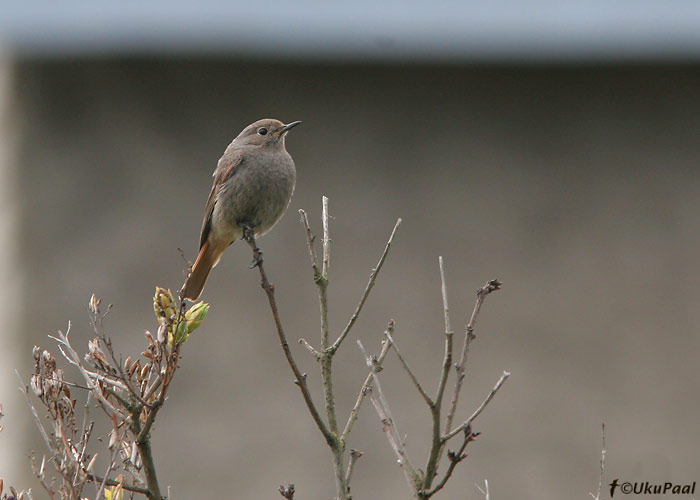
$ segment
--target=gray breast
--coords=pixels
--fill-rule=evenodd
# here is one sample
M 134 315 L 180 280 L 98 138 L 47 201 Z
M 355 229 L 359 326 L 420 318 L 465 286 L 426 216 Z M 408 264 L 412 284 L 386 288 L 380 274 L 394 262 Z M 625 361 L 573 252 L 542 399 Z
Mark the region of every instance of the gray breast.
M 231 176 L 217 198 L 217 204 L 223 218 L 233 226 L 247 224 L 256 227 L 256 235 L 261 235 L 270 230 L 282 216 L 290 201 L 294 189 L 296 173 L 293 160 L 286 151 L 266 151 L 261 148 L 246 154 L 242 163 Z

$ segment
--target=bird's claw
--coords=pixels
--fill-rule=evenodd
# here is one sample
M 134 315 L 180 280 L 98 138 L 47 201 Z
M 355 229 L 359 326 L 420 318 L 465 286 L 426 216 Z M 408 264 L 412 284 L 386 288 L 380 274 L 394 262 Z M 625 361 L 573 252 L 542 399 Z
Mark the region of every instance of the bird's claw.
M 255 229 L 254 227 L 247 224 L 241 224 L 240 226 L 242 230 L 242 234 L 241 238 L 249 243 L 254 240 L 255 233 Z

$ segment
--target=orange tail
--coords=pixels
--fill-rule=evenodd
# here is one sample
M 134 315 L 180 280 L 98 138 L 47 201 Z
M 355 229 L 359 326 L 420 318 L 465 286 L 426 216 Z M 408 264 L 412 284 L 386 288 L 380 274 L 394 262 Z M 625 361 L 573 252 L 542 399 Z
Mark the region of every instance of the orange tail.
M 207 240 L 201 248 L 197 258 L 193 266 L 192 271 L 185 282 L 180 292 L 181 298 L 193 301 L 197 300 L 201 294 L 211 269 L 217 264 L 222 253 L 223 249 L 211 246 Z

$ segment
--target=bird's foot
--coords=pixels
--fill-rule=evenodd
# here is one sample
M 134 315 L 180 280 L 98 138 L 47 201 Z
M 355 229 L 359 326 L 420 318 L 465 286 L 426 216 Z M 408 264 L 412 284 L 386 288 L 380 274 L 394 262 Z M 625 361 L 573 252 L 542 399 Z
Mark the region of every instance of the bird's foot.
M 242 234 L 241 239 L 242 239 L 249 243 L 254 242 L 255 238 L 255 227 L 251 225 L 247 224 L 239 224 L 242 230 Z
M 255 243 L 255 227 L 248 224 L 243 223 L 239 224 L 242 230 L 242 234 L 241 239 L 245 240 L 249 244 L 253 250 L 253 259 L 249 267 L 252 269 L 261 265 L 263 261 L 262 253 Z

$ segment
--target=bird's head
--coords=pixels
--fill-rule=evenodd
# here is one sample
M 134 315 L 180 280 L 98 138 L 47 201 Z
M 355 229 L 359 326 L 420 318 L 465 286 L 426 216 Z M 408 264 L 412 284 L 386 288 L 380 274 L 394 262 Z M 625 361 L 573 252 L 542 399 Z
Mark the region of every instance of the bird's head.
M 284 145 L 284 139 L 288 131 L 302 122 L 296 121 L 286 124 L 276 119 L 261 119 L 246 127 L 234 140 L 233 144 L 237 146 L 265 146 Z

